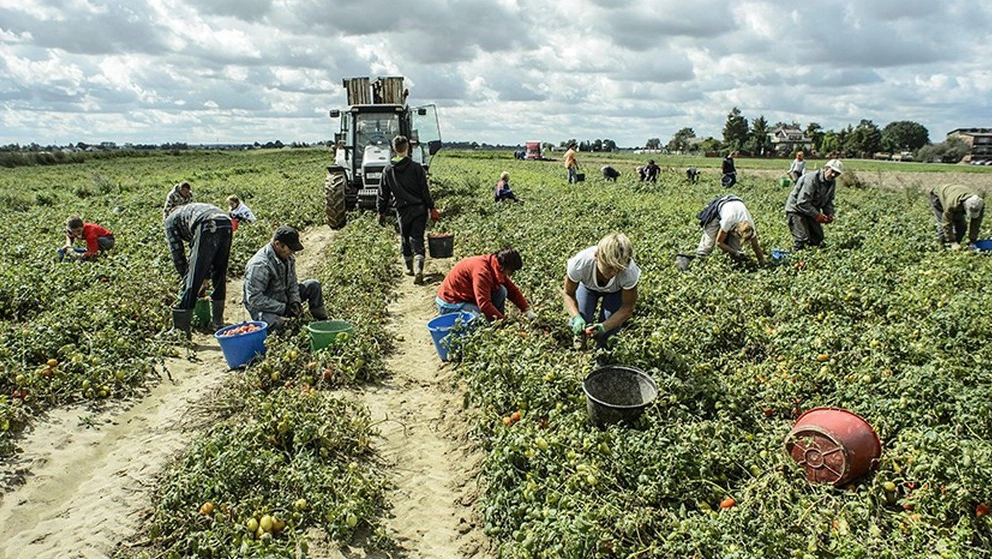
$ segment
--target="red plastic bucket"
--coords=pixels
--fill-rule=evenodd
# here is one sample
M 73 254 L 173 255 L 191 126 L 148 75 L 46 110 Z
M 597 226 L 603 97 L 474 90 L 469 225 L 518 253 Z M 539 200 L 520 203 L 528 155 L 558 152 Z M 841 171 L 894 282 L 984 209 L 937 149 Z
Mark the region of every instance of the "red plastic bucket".
M 800 416 L 786 438 L 786 450 L 797 463 L 805 469 L 808 482 L 817 483 L 830 483 L 836 486 L 843 485 L 860 477 L 877 467 L 881 454 L 881 443 L 875 431 L 863 418 L 845 409 L 826 407 L 810 409 Z

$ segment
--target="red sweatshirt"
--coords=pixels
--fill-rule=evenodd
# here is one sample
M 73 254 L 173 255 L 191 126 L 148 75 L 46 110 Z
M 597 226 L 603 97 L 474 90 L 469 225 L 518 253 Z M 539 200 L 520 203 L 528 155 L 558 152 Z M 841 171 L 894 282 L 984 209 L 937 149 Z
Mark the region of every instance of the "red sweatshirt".
M 492 302 L 492 293 L 502 285 L 507 288 L 507 298 L 522 311 L 526 311 L 529 306 L 524 296 L 511 279 L 500 271 L 499 264 L 493 254 L 465 258 L 456 263 L 444 279 L 437 296 L 444 301 L 451 303 L 465 302 L 476 305 L 489 320 L 505 318 Z
M 81 236 L 77 237 L 67 230 L 66 235 L 74 242 L 77 238 L 81 238 L 85 240 L 87 247 L 87 252 L 82 256 L 87 257 L 96 256 L 99 252 L 98 237 L 109 237 L 113 236 L 112 232 L 97 224 L 84 222 L 83 229 Z

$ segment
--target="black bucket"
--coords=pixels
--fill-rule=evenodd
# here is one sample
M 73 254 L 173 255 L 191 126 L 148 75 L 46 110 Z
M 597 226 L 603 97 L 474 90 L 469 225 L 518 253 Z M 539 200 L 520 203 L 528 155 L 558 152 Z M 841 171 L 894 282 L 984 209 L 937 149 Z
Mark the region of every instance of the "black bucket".
M 594 370 L 585 377 L 582 384 L 586 398 L 587 408 L 591 421 L 599 427 L 622 421 L 629 423 L 635 421 L 648 406 L 654 401 L 658 394 L 657 384 L 649 375 L 636 368 L 621 366 L 608 366 Z
M 433 258 L 448 258 L 453 256 L 453 234 L 448 233 L 436 234 L 428 234 L 428 245 L 429 255 Z

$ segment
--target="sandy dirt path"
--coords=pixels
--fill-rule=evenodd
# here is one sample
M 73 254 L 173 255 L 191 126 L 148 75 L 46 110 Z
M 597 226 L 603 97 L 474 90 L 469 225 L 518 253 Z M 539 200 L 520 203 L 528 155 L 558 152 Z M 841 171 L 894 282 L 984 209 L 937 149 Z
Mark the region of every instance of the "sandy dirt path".
M 166 375 L 139 400 L 113 404 L 95 414 L 85 406 L 72 406 L 55 410 L 29 428 L 20 444 L 23 451 L 11 461 L 0 465 L 0 479 L 19 479 L 23 481 L 0 497 L 0 559 L 90 558 L 110 556 L 116 545 L 140 531 L 141 513 L 150 505 L 150 492 L 165 464 L 191 441 L 197 432 L 189 425 L 190 412 L 220 384 L 228 368 L 216 340 L 209 334 L 194 333 L 193 342 L 197 346 L 196 361 L 172 358 L 165 363 L 172 380 Z M 322 226 L 301 234 L 301 240 L 309 250 L 299 263 L 301 276 L 320 260 L 319 255 L 335 234 Z M 228 323 L 243 321 L 247 316 L 241 304 L 242 282 L 239 278 L 229 281 L 225 314 Z
M 386 363 L 391 377 L 380 385 L 362 388 L 357 394 L 368 408 L 379 431 L 374 447 L 393 471 L 393 490 L 386 496 L 393 508 L 386 521 L 387 532 L 397 541 L 398 549 L 366 555 L 362 550 L 348 547 L 325 554 L 336 559 L 356 557 L 401 557 L 405 559 L 460 558 L 483 559 L 490 557 L 488 540 L 474 506 L 479 494 L 476 477 L 483 454 L 467 437 L 468 427 L 462 413 L 463 398 L 449 364 L 441 364 L 425 324 L 437 314 L 433 296 L 453 260 L 427 260 L 424 286 L 415 286 L 411 277 L 403 276 L 396 298 L 388 307 L 392 321 L 389 327 L 396 341 L 395 350 Z

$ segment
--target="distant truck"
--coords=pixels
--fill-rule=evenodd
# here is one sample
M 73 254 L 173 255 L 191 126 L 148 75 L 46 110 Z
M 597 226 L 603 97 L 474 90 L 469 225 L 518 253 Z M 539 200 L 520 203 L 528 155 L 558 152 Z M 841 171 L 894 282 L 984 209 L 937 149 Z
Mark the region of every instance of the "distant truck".
M 525 149 L 524 160 L 542 160 L 542 143 L 539 141 L 527 141 L 525 144 Z

